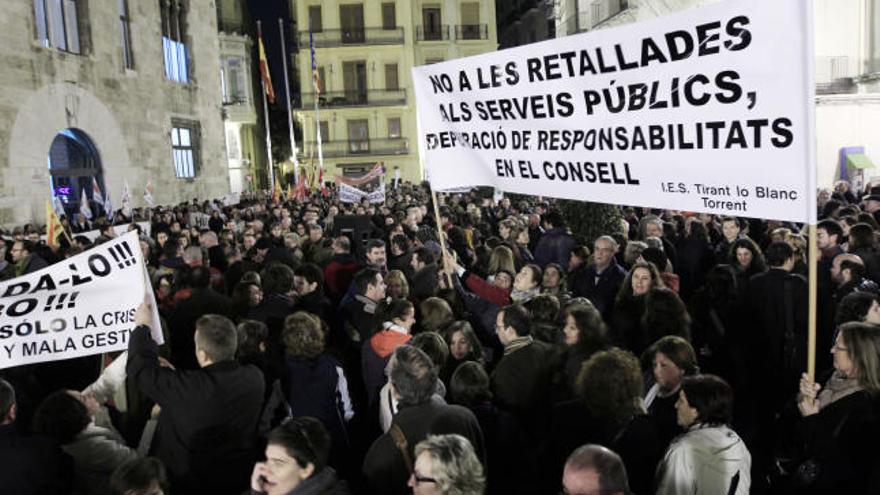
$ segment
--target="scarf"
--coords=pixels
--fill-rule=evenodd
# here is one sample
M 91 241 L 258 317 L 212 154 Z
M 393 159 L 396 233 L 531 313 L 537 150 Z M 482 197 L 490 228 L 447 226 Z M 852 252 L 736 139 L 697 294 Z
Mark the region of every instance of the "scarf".
M 516 303 L 522 303 L 532 299 L 540 293 L 540 288 L 537 286 L 531 289 L 525 290 L 513 289 L 510 296 L 512 301 Z
M 817 399 L 819 403 L 819 410 L 842 398 L 864 389 L 858 383 L 857 379 L 848 377 L 839 371 L 835 371 L 826 383 L 824 389 L 818 394 Z
M 405 335 L 409 335 L 409 333 L 406 329 L 401 326 L 389 321 L 384 321 L 383 326 L 384 330 L 397 332 Z
M 530 336 L 526 336 L 522 337 L 519 337 L 513 340 L 505 346 L 504 351 L 505 356 L 530 345 L 533 343 L 533 338 Z

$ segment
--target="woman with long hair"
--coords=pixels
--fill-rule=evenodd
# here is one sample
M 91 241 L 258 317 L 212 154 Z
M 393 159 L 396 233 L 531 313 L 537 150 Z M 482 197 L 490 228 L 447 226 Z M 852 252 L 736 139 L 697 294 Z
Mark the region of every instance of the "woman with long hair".
M 645 312 L 646 295 L 653 287 L 664 287 L 660 274 L 654 264 L 646 262 L 637 262 L 631 268 L 623 282 L 617 296 L 611 319 L 611 341 L 617 345 L 632 350 L 639 348 L 645 349 L 646 344 L 640 344 L 641 339 L 642 317 Z
M 592 303 L 578 304 L 565 311 L 565 325 L 562 332 L 562 339 L 561 380 L 557 380 L 557 397 L 569 399 L 574 395 L 576 381 L 582 365 L 587 360 L 595 353 L 607 347 L 607 328 L 599 312 Z
M 877 433 L 880 429 L 880 343 L 880 332 L 875 325 L 854 322 L 842 325 L 832 348 L 834 371 L 823 387 L 809 379 L 805 373 L 801 380 L 798 407 L 803 417 L 798 429 L 803 450 L 803 460 L 798 467 L 795 481 L 799 488 L 799 493 L 876 493 L 880 488 L 876 475 L 880 461 L 880 453 L 877 449 Z
M 472 361 L 484 364 L 484 355 L 483 347 L 472 327 L 467 321 L 460 320 L 454 322 L 447 327 L 443 335 L 449 347 L 449 355 L 443 367 L 440 372 L 440 377 L 446 385 L 447 384 L 457 368 L 462 364 L 466 362 Z
M 517 273 L 513 252 L 507 245 L 497 245 L 491 252 L 488 265 L 488 274 L 495 274 L 502 270 L 506 270 L 512 273 Z
M 729 258 L 732 262 L 737 274 L 738 286 L 741 294 L 747 293 L 748 281 L 753 275 L 767 271 L 767 267 L 763 254 L 758 246 L 754 241 L 747 237 L 741 237 L 732 244 L 730 250 Z

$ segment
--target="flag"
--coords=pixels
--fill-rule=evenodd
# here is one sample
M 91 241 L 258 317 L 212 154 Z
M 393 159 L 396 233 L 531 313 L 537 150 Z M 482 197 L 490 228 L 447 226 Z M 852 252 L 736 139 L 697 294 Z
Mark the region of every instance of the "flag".
M 59 246 L 58 240 L 61 236 L 66 234 L 59 218 L 52 206 L 51 202 L 47 200 L 45 203 L 46 215 L 46 232 L 47 244 L 50 246 Z
M 294 198 L 302 200 L 308 196 L 308 189 L 305 180 L 305 172 L 302 174 L 300 174 L 299 181 L 294 191 Z
M 56 195 L 53 195 L 52 200 L 52 205 L 55 212 L 59 217 L 65 213 L 64 205 L 60 197 Z
M 288 200 L 292 200 L 295 199 L 294 192 L 293 184 L 289 183 L 288 182 L 287 190 L 285 195 Z
M 124 180 L 123 189 L 122 201 L 122 205 L 121 209 L 124 216 L 129 217 L 133 216 L 132 215 L 131 200 L 129 187 L 126 180 Z
M 100 188 L 94 176 L 92 178 L 92 189 L 93 193 L 92 200 L 99 204 L 103 205 L 104 201 Z
M 273 191 L 273 203 L 276 204 L 280 203 L 281 192 L 281 188 L 279 180 L 275 182 L 275 187 Z
M 262 38 L 261 33 L 258 36 L 258 40 L 259 60 L 261 77 L 265 93 L 270 103 L 275 103 L 275 92 L 272 83 L 271 76 Z
M 326 184 L 324 180 L 324 171 L 322 168 L 320 171 L 319 178 L 319 182 L 321 193 L 324 197 L 325 197 L 329 196 L 329 192 L 327 189 Z
M 316 96 L 320 95 L 321 89 L 321 82 L 319 72 L 317 67 L 315 49 L 314 50 L 313 36 L 310 28 L 309 35 L 309 40 L 311 60 L 311 66 L 313 79 L 313 83 L 314 89 Z
M 89 205 L 88 199 L 86 195 L 84 187 L 81 191 L 80 208 L 80 214 L 86 218 L 86 219 L 91 220 L 92 218 L 92 212 Z
M 153 188 L 149 180 L 145 186 L 143 197 L 144 201 L 151 207 L 155 206 L 154 205 L 153 192 Z

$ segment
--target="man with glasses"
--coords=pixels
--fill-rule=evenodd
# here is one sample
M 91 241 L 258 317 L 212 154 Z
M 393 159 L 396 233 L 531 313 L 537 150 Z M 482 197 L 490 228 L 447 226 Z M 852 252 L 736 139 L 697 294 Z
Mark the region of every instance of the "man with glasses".
M 35 272 L 48 266 L 47 262 L 35 252 L 36 244 L 28 240 L 18 240 L 13 245 L 11 252 L 11 256 L 14 267 L 16 277 Z

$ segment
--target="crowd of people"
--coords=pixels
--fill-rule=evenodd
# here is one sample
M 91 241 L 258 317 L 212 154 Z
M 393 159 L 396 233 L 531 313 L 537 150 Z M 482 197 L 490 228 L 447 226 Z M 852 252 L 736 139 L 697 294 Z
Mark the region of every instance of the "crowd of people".
M 399 184 L 381 204 L 342 204 L 334 193 L 278 203 L 263 195 L 245 196 L 235 205 L 206 201 L 136 211 L 134 220 L 118 214 L 113 220 L 137 230 L 162 323 L 163 346 L 151 339 L 150 298 L 137 309 L 126 352 L 0 369 L 0 492 L 103 494 L 538 494 L 616 494 L 879 493 L 880 481 L 880 188 L 853 192 L 843 183 L 819 194 L 818 262 L 810 267 L 804 226 L 781 222 L 620 206 L 619 228 L 587 240 L 570 231 L 560 205 L 529 196 L 495 200 L 485 191 L 439 195 L 436 218 L 428 185 Z M 50 249 L 32 224 L 5 233 L 0 244 L 0 282 L 36 271 L 114 237 L 112 224 L 62 220 L 72 240 Z M 812 268 L 818 276 L 816 377 L 807 376 L 808 285 L 805 275 Z

